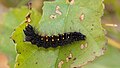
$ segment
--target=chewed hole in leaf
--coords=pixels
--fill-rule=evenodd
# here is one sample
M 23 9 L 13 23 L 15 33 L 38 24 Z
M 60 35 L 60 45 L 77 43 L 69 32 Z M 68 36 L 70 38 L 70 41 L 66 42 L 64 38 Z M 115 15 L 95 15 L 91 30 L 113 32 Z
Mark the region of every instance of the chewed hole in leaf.
M 62 66 L 64 63 L 64 61 L 60 61 L 58 65 L 58 68 L 62 68 Z
M 82 13 L 79 18 L 81 22 L 82 21 L 83 21 L 85 17 L 84 13 Z
M 75 0 L 67 0 L 67 3 L 68 1 L 70 5 L 73 5 Z
M 70 53 L 68 57 L 67 55 L 66 62 L 70 62 L 68 61 L 71 60 L 73 57 L 72 53 Z
M 51 20 L 52 19 L 54 19 L 58 16 L 54 15 L 50 15 Z
M 62 12 L 60 10 L 60 6 L 56 6 L 56 11 L 55 12 L 60 15 L 62 15 Z

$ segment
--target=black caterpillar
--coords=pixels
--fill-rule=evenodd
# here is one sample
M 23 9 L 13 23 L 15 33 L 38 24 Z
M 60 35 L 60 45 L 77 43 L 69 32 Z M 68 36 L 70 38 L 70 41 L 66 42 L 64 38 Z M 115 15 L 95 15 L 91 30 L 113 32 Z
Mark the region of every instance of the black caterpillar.
M 33 44 L 37 45 L 38 47 L 42 47 L 46 48 L 53 47 L 54 48 L 58 46 L 63 46 L 71 43 L 75 41 L 85 40 L 86 36 L 82 34 L 79 32 L 71 32 L 62 34 L 58 34 L 58 36 L 52 35 L 54 36 L 41 36 L 36 33 L 35 32 L 33 28 L 30 24 L 28 24 L 25 29 L 24 31 L 23 29 L 25 36 L 25 41 L 30 42 Z

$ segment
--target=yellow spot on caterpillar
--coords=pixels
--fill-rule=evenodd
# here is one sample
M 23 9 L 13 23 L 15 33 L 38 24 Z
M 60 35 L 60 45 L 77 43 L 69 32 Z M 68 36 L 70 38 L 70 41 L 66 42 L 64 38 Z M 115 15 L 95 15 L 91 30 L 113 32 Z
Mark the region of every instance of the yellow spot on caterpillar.
M 48 36 L 45 37 L 48 38 Z
M 43 38 L 40 39 L 43 40 Z
M 45 40 L 48 41 L 48 39 Z
M 69 39 L 69 36 L 68 37 Z
M 54 39 L 51 40 L 54 41 Z

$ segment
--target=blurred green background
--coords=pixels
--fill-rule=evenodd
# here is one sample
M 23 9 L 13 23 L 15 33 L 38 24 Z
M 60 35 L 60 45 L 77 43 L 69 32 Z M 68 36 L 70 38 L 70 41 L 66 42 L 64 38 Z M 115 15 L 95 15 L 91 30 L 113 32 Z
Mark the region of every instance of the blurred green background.
M 41 9 L 44 0 L 0 0 L 0 68 L 13 68 L 14 66 L 16 56 L 15 47 L 14 43 L 10 39 L 10 37 L 16 26 L 17 26 L 25 19 L 23 19 L 27 12 L 25 11 L 23 15 L 21 15 L 21 17 L 17 18 L 15 17 L 19 17 L 17 15 L 21 13 L 22 9 L 25 9 L 23 8 L 19 8 L 22 6 L 27 6 L 28 1 L 29 2 L 32 2 L 32 7 L 39 11 L 41 13 L 42 13 Z M 104 0 L 105 7 L 104 14 L 102 18 L 102 26 L 104 27 L 106 35 L 106 37 L 108 40 L 108 44 L 105 55 L 102 56 L 98 58 L 92 62 L 91 62 L 87 65 L 86 65 L 82 68 L 120 68 L 120 37 L 120 0 Z M 14 23 L 14 21 L 17 21 L 17 23 Z M 50 1 L 51 0 L 48 0 L 45 1 Z M 19 13 L 14 13 L 17 12 Z

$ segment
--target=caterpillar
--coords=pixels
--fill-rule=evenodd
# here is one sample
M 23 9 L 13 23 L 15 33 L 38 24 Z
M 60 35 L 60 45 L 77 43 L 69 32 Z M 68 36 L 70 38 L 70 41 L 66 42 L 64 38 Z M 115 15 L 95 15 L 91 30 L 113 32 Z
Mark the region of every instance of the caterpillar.
M 49 48 L 50 47 L 56 48 L 58 46 L 63 46 L 69 44 L 73 43 L 72 42 L 84 40 L 86 39 L 86 36 L 79 32 L 71 32 L 60 34 L 57 35 L 59 36 L 54 35 L 50 36 L 43 36 L 39 35 L 36 33 L 35 32 L 33 28 L 30 24 L 28 24 L 23 31 L 25 35 L 25 40 L 24 38 L 25 42 L 31 42 L 31 44 L 34 44 L 38 46 L 39 47 Z

